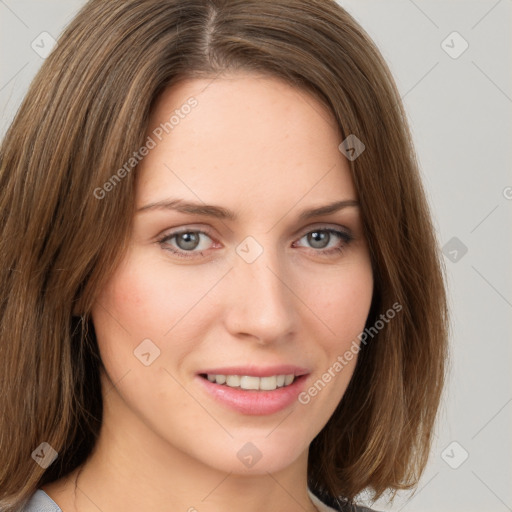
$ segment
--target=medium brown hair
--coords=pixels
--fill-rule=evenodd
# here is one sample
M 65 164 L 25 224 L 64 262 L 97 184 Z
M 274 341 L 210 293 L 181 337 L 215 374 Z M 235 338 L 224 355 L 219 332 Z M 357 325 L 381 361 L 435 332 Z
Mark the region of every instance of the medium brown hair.
M 413 488 L 425 467 L 444 379 L 447 350 L 447 316 L 443 268 L 403 106 L 391 73 L 372 40 L 346 11 L 330 0 L 91 0 L 77 15 L 39 71 L 0 148 L 0 288 L 2 292 L 0 307 L 0 505 L 3 510 L 17 510 L 36 489 L 71 472 L 87 458 L 97 438 L 103 417 L 99 375 L 101 364 L 90 313 L 96 295 L 121 260 L 131 230 L 137 170 L 131 172 L 100 201 L 94 194 L 144 143 L 150 112 L 161 92 L 185 77 L 215 77 L 232 70 L 253 71 L 277 77 L 311 93 L 331 110 L 344 139 L 354 133 L 367 149 L 349 164 L 358 195 L 374 273 L 374 295 L 366 326 L 371 326 L 397 302 L 403 309 L 361 349 L 351 383 L 331 419 L 309 446 L 308 485 L 323 499 L 352 499 L 365 488 L 377 497 L 387 490 Z M 32 450 L 47 441 L 60 455 L 46 471 L 31 459 Z

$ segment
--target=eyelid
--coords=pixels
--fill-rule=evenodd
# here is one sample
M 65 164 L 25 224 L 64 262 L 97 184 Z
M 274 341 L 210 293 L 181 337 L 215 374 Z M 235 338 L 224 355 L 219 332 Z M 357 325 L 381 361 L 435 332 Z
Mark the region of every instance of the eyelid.
M 331 230 L 340 232 L 349 236 L 353 236 L 352 231 L 347 227 L 336 224 L 320 223 L 315 224 L 306 226 L 306 227 L 301 229 L 298 233 L 303 233 L 297 236 L 301 237 L 311 232 L 318 231 L 327 230 Z
M 201 233 L 206 235 L 215 240 L 215 237 L 212 233 L 213 230 L 207 226 L 201 225 L 188 224 L 172 228 L 167 228 L 159 233 L 155 238 L 157 240 L 174 236 L 184 233 L 193 232 Z
M 196 232 L 204 234 L 208 236 L 213 240 L 216 238 L 211 234 L 211 230 L 208 226 L 200 225 L 189 224 L 173 228 L 168 228 L 159 233 L 155 238 L 159 240 L 170 237 L 189 232 Z M 330 230 L 339 231 L 346 235 L 347 237 L 356 238 L 351 230 L 347 227 L 336 224 L 320 223 L 306 226 L 295 232 L 292 236 L 298 239 L 311 232 L 317 230 Z
M 208 230 L 201 228 L 195 228 L 186 226 L 188 227 L 182 228 L 176 228 L 176 230 L 172 230 L 168 232 L 162 232 L 157 238 L 157 242 L 162 243 L 163 241 L 173 239 L 173 238 L 185 233 L 195 233 L 204 235 L 211 239 L 213 244 L 220 244 L 215 238 Z

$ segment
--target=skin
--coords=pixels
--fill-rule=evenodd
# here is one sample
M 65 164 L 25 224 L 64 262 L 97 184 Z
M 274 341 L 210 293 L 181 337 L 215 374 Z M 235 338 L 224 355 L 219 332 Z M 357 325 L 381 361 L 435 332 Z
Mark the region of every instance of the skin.
M 331 113 L 313 97 L 274 78 L 241 72 L 215 79 L 185 80 L 166 90 L 155 106 L 147 135 L 193 95 L 199 104 L 143 159 L 137 170 L 137 208 L 172 197 L 218 205 L 234 211 L 238 217 L 235 221 L 162 209 L 150 209 L 135 213 L 131 243 L 122 264 L 100 292 L 92 316 L 106 373 L 102 377 L 104 412 L 102 431 L 91 458 L 77 471 L 44 488 L 64 511 L 198 511 L 203 512 L 316 510 L 307 493 L 307 455 L 309 444 L 329 419 L 343 395 L 355 368 L 356 356 L 306 406 L 297 401 L 284 410 L 268 415 L 247 415 L 234 411 L 205 393 L 195 373 L 204 368 L 239 365 L 294 364 L 309 369 L 306 390 L 349 348 L 364 327 L 374 290 L 371 264 L 359 207 L 348 207 L 331 214 L 300 221 L 299 212 L 340 200 L 358 199 L 347 161 L 337 148 L 342 139 Z M 191 258 L 180 258 L 168 249 L 188 247 L 176 238 L 160 241 L 178 228 L 207 231 Z M 134 356 L 134 349 L 147 337 L 160 349 L 160 355 L 147 367 Z M 236 253 L 236 248 L 248 235 L 255 239 L 264 252 L 250 264 Z M 255 444 L 262 458 L 250 469 L 237 458 L 237 453 L 247 442 Z M 350 243 L 324 232 L 324 249 L 306 235 L 327 227 L 351 233 Z M 328 248 L 343 248 L 326 255 Z

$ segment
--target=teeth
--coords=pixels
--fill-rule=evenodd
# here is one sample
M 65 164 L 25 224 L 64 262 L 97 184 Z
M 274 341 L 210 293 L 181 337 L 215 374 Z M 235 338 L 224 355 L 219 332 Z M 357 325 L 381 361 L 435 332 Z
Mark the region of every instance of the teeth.
M 236 375 L 230 375 L 226 376 L 226 385 L 230 387 L 239 387 L 240 385 L 240 376 Z
M 260 385 L 260 380 L 258 377 L 250 376 L 240 376 L 239 379 L 240 384 L 239 384 L 242 389 L 249 390 L 258 390 Z M 235 386 L 230 386 L 233 387 Z
M 272 376 L 268 377 L 264 377 L 257 379 L 260 381 L 259 384 L 259 389 L 264 390 L 275 390 L 277 387 L 277 376 Z
M 235 388 L 240 388 L 246 390 L 256 390 L 271 391 L 281 387 L 289 386 L 294 381 L 295 377 L 293 374 L 283 375 L 279 375 L 264 377 L 229 375 L 220 375 L 208 374 L 207 379 L 211 382 Z

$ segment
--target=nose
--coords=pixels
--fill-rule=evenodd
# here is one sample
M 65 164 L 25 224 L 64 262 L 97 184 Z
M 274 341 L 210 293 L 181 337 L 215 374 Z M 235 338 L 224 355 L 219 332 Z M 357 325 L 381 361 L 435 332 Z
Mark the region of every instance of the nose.
M 233 269 L 228 276 L 228 285 L 225 315 L 226 328 L 233 336 L 238 337 L 251 338 L 261 344 L 278 343 L 289 339 L 297 327 L 297 299 L 293 291 L 293 286 L 289 274 L 284 271 L 284 266 L 272 252 L 266 249 L 254 262 L 249 263 L 236 255 Z

